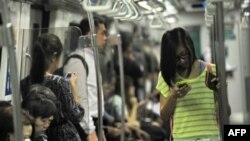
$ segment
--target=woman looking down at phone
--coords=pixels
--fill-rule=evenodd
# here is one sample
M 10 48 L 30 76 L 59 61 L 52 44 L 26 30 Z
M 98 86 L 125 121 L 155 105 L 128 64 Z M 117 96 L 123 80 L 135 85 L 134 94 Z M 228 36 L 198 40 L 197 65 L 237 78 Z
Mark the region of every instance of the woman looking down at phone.
M 26 78 L 21 81 L 21 87 L 22 97 L 24 100 L 27 99 L 27 95 L 30 89 L 33 84 L 40 84 L 47 87 L 51 89 L 51 90 L 55 95 L 57 99 L 55 103 L 57 110 L 56 114 L 52 116 L 55 118 L 51 123 L 47 130 L 48 141 L 81 141 L 80 137 L 73 123 L 79 123 L 84 115 L 84 109 L 80 106 L 79 101 L 79 97 L 77 92 L 76 85 L 77 76 L 73 72 L 71 75 L 70 80 L 67 80 L 63 77 L 52 74 L 58 68 L 59 60 L 61 54 L 63 49 L 62 44 L 60 40 L 57 35 L 51 34 L 41 34 L 35 42 L 31 50 L 31 54 L 32 60 L 31 64 L 30 73 Z
M 160 101 L 160 110 L 162 119 L 166 122 L 170 120 L 173 124 L 172 125 L 171 136 L 174 141 L 189 141 L 204 140 L 215 141 L 219 140 L 219 130 L 216 118 L 216 106 L 213 91 L 205 84 L 206 78 L 206 73 L 208 69 L 214 71 L 215 71 L 215 65 L 206 63 L 198 59 L 195 54 L 194 44 L 189 34 L 183 28 L 175 28 L 175 29 L 165 32 L 162 37 L 161 46 L 161 54 L 160 67 L 161 71 L 159 74 L 158 82 L 156 88 L 161 92 Z M 209 81 L 208 85 L 217 85 L 217 80 L 215 77 Z

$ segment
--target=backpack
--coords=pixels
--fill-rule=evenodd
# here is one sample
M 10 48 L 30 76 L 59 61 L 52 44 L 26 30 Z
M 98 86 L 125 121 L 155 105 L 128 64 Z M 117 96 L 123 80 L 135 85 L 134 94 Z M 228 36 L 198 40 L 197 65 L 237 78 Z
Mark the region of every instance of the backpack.
M 67 57 L 62 66 L 62 67 L 59 68 L 53 73 L 60 76 L 64 76 L 64 67 L 68 62 L 71 58 L 75 58 L 80 59 L 83 65 L 86 70 L 87 75 L 88 77 L 88 72 L 89 72 L 87 63 L 84 58 L 80 55 L 76 54 L 72 55 L 71 55 Z

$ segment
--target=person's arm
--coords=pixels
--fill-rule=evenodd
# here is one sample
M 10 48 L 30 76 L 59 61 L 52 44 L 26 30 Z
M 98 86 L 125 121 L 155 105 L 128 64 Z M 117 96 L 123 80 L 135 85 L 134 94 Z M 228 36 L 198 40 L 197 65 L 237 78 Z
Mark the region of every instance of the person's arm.
M 158 80 L 156 88 L 156 90 L 158 90 L 160 94 L 160 114 L 162 121 L 168 120 L 170 118 L 171 114 L 173 114 L 175 106 L 177 100 L 175 96 L 174 98 L 174 95 L 171 95 L 169 86 L 167 85 L 162 76 L 161 73 L 159 73 Z
M 98 138 L 96 132 L 92 132 L 92 133 L 88 135 L 88 141 L 98 141 Z M 102 132 L 102 141 L 107 141 L 104 131 L 103 129 Z
M 90 133 L 87 138 L 89 138 L 86 140 L 91 141 L 98 141 L 97 135 L 95 131 L 91 133 Z
M 77 103 L 80 103 L 80 97 L 78 93 L 77 84 L 77 78 L 76 73 L 72 72 L 70 80 L 70 86 L 74 99 Z
M 166 97 L 165 97 L 162 95 L 160 95 L 160 115 L 163 121 L 168 120 L 173 113 L 174 111 L 177 99 L 177 97 L 174 97 L 176 96 L 169 94 L 171 95 L 169 95 Z
M 95 117 L 99 116 L 98 115 L 98 93 L 97 80 L 96 72 L 94 60 L 94 54 L 92 49 L 86 48 L 85 53 L 85 59 L 88 65 L 89 72 L 87 80 L 87 88 L 90 105 L 89 106 L 89 111 L 90 116 Z M 105 134 L 102 134 L 103 141 L 106 141 Z M 104 115 L 104 110 L 103 108 L 102 111 Z M 104 108 L 104 105 L 102 105 L 103 107 Z M 104 104 L 104 102 L 101 103 Z M 102 99 L 103 101 L 103 96 Z M 94 127 L 96 128 L 95 125 Z
M 165 98 L 162 94 L 160 97 L 160 109 L 161 117 L 163 121 L 166 120 L 168 120 L 170 117 L 174 112 L 177 100 L 177 98 L 180 98 L 184 96 L 191 90 L 191 86 L 187 84 L 182 85 L 184 86 L 174 86 L 173 88 L 169 88 L 168 94 L 169 93 Z
M 137 119 L 138 104 L 136 97 L 131 97 L 130 100 L 130 102 L 132 106 L 130 111 L 129 112 L 127 119 L 129 124 L 139 127 L 140 127 L 140 124 L 138 120 Z

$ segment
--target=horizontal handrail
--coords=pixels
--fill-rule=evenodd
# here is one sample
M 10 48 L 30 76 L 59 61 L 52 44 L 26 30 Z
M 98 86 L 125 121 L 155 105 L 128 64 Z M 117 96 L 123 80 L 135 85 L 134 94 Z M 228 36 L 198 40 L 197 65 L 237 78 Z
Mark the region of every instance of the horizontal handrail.
M 92 12 L 102 11 L 106 10 L 110 10 L 112 7 L 112 0 L 107 0 L 105 4 L 101 5 L 92 5 L 90 0 L 84 0 L 82 3 L 83 8 L 87 11 Z

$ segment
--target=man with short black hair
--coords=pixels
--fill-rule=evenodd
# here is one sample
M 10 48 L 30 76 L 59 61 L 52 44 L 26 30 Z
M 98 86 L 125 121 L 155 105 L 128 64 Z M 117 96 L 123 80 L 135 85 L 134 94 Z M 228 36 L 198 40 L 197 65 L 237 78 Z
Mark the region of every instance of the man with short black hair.
M 71 54 L 76 54 L 80 55 L 84 58 L 87 63 L 88 69 L 88 74 L 86 73 L 86 69 L 82 63 L 81 60 L 74 58 L 70 59 L 68 63 L 65 65 L 65 69 L 64 72 L 76 72 L 78 76 L 77 83 L 77 87 L 79 94 L 81 98 L 81 103 L 85 110 L 85 115 L 83 119 L 80 123 L 81 126 L 88 135 L 88 141 L 98 141 L 97 134 L 98 108 L 98 91 L 96 75 L 96 71 L 94 57 L 94 53 L 93 48 L 89 47 L 85 48 L 79 47 Z M 105 47 L 107 38 L 106 34 L 106 30 L 104 22 L 100 17 L 94 17 L 94 23 L 96 31 L 96 43 L 99 48 L 103 48 Z M 89 20 L 86 18 L 80 22 L 79 27 L 81 29 L 82 35 L 90 35 L 92 34 L 90 30 Z M 102 98 L 102 104 L 104 104 L 103 97 Z M 104 105 L 102 105 L 103 109 L 102 111 L 104 112 Z M 105 136 L 103 136 L 104 141 L 106 140 Z

